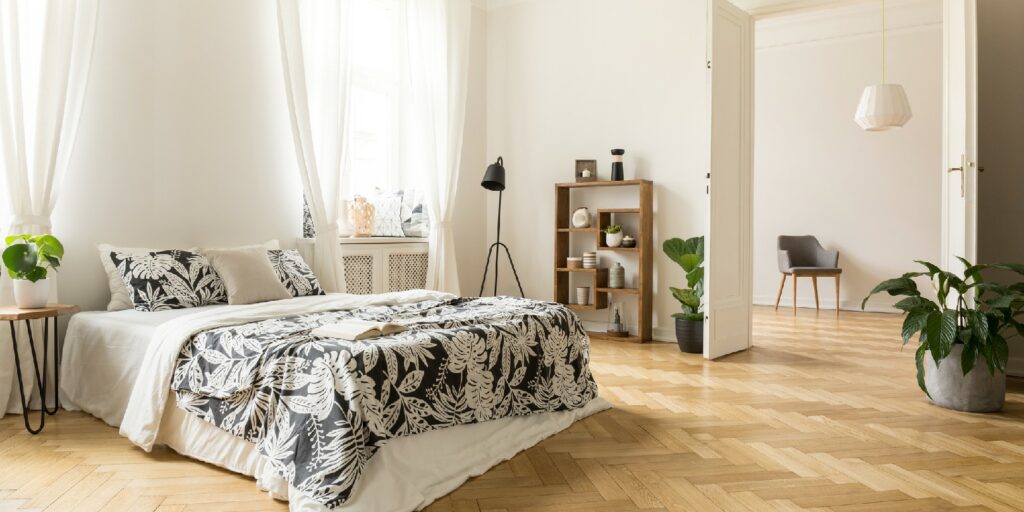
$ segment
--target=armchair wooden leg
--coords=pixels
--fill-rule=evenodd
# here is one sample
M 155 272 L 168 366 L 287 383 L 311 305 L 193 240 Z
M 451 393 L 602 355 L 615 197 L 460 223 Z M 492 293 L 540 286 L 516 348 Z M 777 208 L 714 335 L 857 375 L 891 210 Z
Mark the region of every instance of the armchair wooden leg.
M 816 311 L 820 311 L 818 291 L 817 282 L 817 275 L 812 276 L 812 281 L 815 301 Z
M 779 306 L 784 287 L 786 280 L 787 274 L 782 272 L 782 279 L 778 290 L 777 297 L 775 305 L 775 310 L 777 311 Z
M 792 285 L 793 305 L 792 303 L 794 317 L 797 313 L 797 300 L 798 278 L 798 274 L 792 274 L 793 279 L 792 281 Z
M 841 277 L 838 273 L 835 277 L 835 282 L 836 304 L 836 315 L 838 319 L 840 308 L 840 277 Z

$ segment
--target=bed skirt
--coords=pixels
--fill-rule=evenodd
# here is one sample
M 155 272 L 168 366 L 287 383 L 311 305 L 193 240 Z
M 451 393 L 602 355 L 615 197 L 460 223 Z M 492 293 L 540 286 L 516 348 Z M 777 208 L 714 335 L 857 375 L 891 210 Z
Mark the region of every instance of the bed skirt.
M 454 490 L 471 477 L 477 476 L 522 451 L 567 428 L 577 421 L 612 407 L 604 398 L 597 397 L 579 409 L 504 418 L 480 423 L 455 426 L 392 440 L 381 448 L 369 462 L 349 501 L 332 510 L 336 511 L 385 512 L 419 510 Z M 272 465 L 258 453 L 254 444 L 232 435 L 178 408 L 173 399 L 168 401 L 161 423 L 157 442 L 179 453 L 256 479 L 256 485 L 275 499 L 289 501 L 289 510 L 306 512 L 331 510 L 299 493 L 290 492 L 287 482 L 276 473 Z

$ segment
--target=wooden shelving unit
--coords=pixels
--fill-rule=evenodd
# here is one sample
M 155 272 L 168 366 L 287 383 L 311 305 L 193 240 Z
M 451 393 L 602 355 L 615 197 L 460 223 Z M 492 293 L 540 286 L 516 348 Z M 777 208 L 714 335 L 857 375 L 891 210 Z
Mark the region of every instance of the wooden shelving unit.
M 607 309 L 610 295 L 619 294 L 636 297 L 638 331 L 626 337 L 610 337 L 603 332 L 589 331 L 590 336 L 614 340 L 640 343 L 650 341 L 652 332 L 653 250 L 653 182 L 649 180 L 627 180 L 623 181 L 600 181 L 573 183 L 559 183 L 555 184 L 556 200 L 554 272 L 554 297 L 557 302 L 568 305 L 571 309 L 584 311 Z M 592 237 L 596 251 L 620 253 L 635 259 L 637 271 L 634 288 L 608 288 L 608 268 L 588 269 L 570 269 L 566 267 L 573 236 Z M 586 189 L 597 187 L 618 187 L 635 189 L 638 200 L 638 208 L 612 208 L 595 210 L 594 221 L 597 225 L 586 228 L 572 228 L 571 223 L 571 194 L 573 190 Z M 637 245 L 632 248 L 612 248 L 604 245 L 603 229 L 611 223 L 612 215 L 638 215 L 639 231 L 636 235 Z M 570 278 L 572 274 L 590 276 L 592 294 L 590 305 L 571 304 L 570 299 L 575 299 L 574 291 L 570 289 Z

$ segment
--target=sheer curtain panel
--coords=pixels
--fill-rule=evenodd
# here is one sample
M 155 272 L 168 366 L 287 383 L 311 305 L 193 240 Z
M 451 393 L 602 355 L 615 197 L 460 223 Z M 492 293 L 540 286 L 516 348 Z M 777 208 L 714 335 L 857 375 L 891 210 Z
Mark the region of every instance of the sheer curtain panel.
M 345 155 L 351 82 L 350 0 L 277 0 L 279 33 L 286 92 L 299 173 L 316 232 L 313 262 L 314 270 L 325 289 L 331 292 L 345 292 L 344 270 L 339 260 L 338 225 L 341 180 Z
M 51 214 L 57 201 L 62 179 L 67 172 L 76 137 L 92 54 L 99 0 L 0 0 L 0 170 L 4 178 L 2 196 L 10 222 L 4 235 L 51 232 Z M 9 333 L 0 331 L 0 413 L 21 411 L 13 365 L 13 356 Z M 0 303 L 13 304 L 12 283 L 5 271 L 0 279 Z M 23 364 L 24 380 L 28 392 L 37 393 L 32 384 L 36 378 L 29 365 Z M 18 349 L 23 363 L 32 360 L 25 336 Z M 51 299 L 56 300 L 56 286 L 51 283 Z M 41 336 L 35 340 L 41 350 Z
M 465 117 L 471 11 L 470 0 L 404 0 L 402 6 L 406 39 L 407 95 L 409 102 L 404 123 L 413 129 L 402 150 L 408 157 L 403 159 L 403 165 L 416 165 L 420 170 L 421 184 L 430 218 L 427 288 L 459 294 L 459 281 L 456 267 L 454 239 L 451 222 L 459 170 Z

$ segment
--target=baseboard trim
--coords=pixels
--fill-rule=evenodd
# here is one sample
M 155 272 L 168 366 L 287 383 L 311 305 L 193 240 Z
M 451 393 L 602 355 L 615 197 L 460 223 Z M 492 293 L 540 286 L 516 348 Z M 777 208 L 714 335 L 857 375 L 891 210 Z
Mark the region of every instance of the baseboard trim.
M 885 300 L 890 297 L 877 297 L 866 305 L 864 311 L 868 312 L 889 313 L 899 313 L 900 311 L 893 307 L 894 302 Z M 847 300 L 844 299 L 840 301 L 840 310 L 847 311 L 861 311 L 861 306 L 860 302 Z M 775 307 L 775 296 L 754 296 L 753 301 L 754 305 L 769 306 Z M 808 298 L 798 298 L 797 303 L 797 308 L 815 308 L 813 297 Z M 824 299 L 820 301 L 820 310 L 835 309 L 835 300 Z M 784 297 L 778 308 L 792 308 L 792 299 L 788 300 Z

